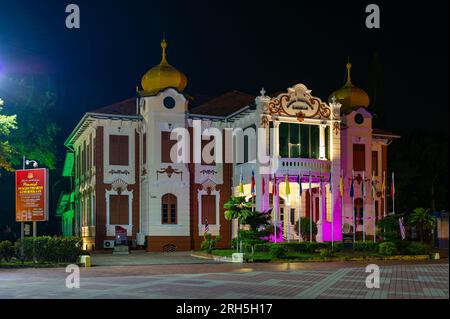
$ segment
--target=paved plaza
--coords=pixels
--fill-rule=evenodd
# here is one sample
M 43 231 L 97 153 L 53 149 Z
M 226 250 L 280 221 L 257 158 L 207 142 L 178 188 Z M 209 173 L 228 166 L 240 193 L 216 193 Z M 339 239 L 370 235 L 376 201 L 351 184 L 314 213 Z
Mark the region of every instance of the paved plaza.
M 368 289 L 365 284 L 367 274 L 365 270 L 368 263 L 358 262 L 302 263 L 280 264 L 235 264 L 204 261 L 200 263 L 195 259 L 198 263 L 141 265 L 97 266 L 80 269 L 80 289 L 70 289 L 65 287 L 66 275 L 65 268 L 25 269 L 0 269 L 0 298 L 85 298 L 89 299 L 100 298 L 154 298 L 158 299 L 197 298 L 233 299 L 244 298 L 286 299 L 295 298 L 307 299 L 312 298 L 355 298 L 359 299 L 374 298 L 380 299 L 415 298 L 449 298 L 449 261 L 430 262 L 380 262 L 380 289 Z M 175 256 L 188 262 L 189 256 Z

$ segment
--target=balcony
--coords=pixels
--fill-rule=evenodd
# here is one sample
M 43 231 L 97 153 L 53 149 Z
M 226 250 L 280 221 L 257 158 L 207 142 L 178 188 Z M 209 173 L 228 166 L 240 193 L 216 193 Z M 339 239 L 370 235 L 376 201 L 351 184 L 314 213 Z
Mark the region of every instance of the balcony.
M 278 167 L 277 174 L 282 174 L 295 173 L 302 172 L 300 173 L 319 172 L 326 173 L 330 172 L 331 168 L 331 162 L 326 160 L 313 159 L 297 158 L 280 158 L 278 163 Z

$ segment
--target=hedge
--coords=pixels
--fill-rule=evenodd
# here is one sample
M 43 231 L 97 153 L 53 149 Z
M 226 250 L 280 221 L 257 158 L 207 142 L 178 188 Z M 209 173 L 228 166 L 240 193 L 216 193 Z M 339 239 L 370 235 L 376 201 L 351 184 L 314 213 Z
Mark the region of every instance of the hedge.
M 82 240 L 78 237 L 57 237 L 43 236 L 34 238 L 30 237 L 24 238 L 23 243 L 24 260 L 30 261 L 35 258 L 39 262 L 59 263 L 60 262 L 76 262 L 79 256 L 88 253 L 82 250 Z M 22 241 L 20 240 L 15 243 L 15 252 L 17 257 L 20 258 L 21 256 Z

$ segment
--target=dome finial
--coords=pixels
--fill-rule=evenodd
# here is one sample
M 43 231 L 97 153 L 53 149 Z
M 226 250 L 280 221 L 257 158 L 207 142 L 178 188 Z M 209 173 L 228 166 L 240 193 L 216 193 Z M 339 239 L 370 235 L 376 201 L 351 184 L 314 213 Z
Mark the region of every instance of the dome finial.
M 166 57 L 166 53 L 167 43 L 165 39 L 165 32 L 163 32 L 163 39 L 161 43 L 162 53 L 162 58 L 161 63 L 167 63 Z
M 352 85 L 351 78 L 351 70 L 352 64 L 351 66 L 349 55 L 348 57 L 348 61 L 346 65 L 347 71 L 347 80 L 346 85 Z

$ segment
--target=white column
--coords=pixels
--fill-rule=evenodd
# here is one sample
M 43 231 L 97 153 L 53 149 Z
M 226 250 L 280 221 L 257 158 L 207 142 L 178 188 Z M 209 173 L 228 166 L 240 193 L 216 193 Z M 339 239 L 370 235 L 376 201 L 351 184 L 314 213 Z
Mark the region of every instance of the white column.
M 279 231 L 278 227 L 277 227 L 279 223 L 279 206 L 280 208 L 279 201 L 279 192 L 278 187 L 279 189 L 279 183 L 278 185 L 277 180 L 272 181 L 277 184 L 274 185 L 276 185 L 275 190 L 276 188 L 276 194 L 274 194 L 273 199 L 273 214 L 274 228 L 275 240 L 277 240 Z
M 325 130 L 326 126 L 324 125 L 320 125 L 319 128 L 319 159 L 323 159 L 322 160 L 326 159 L 326 153 L 325 134 Z
M 279 128 L 280 122 L 276 120 L 274 120 L 273 123 L 273 137 L 272 142 L 273 140 L 272 146 L 273 144 L 273 150 L 272 150 L 274 157 L 279 157 Z

